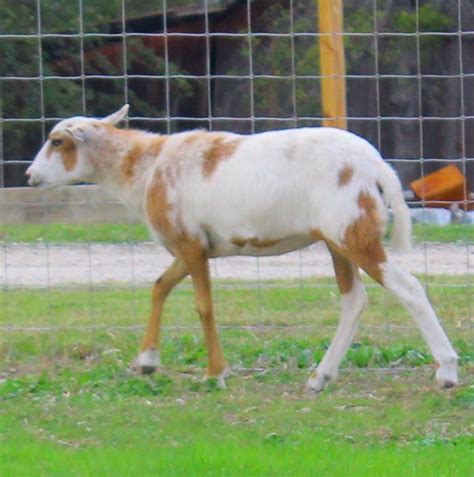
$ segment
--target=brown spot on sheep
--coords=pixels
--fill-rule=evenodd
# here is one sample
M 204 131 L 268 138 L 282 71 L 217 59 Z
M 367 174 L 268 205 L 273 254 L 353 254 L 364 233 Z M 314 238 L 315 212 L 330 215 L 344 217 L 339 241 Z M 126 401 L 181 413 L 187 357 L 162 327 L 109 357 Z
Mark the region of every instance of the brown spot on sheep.
M 167 137 L 162 137 L 160 136 L 151 140 L 148 144 L 140 142 L 135 142 L 124 157 L 122 161 L 121 168 L 124 179 L 128 182 L 132 180 L 135 174 L 135 170 L 137 165 L 145 155 L 154 158 L 159 156 Z
M 340 255 L 363 269 L 374 279 L 383 285 L 383 273 L 379 264 L 386 262 L 386 254 L 382 244 L 381 237 L 382 232 L 380 219 L 377 212 L 376 203 L 375 199 L 369 194 L 365 192 L 360 192 L 357 200 L 361 215 L 348 226 L 345 232 L 341 246 L 326 237 L 319 229 L 311 230 L 311 236 L 316 240 L 323 240 L 327 245 L 333 256 L 333 261 L 335 256 Z M 338 263 L 334 263 L 337 275 L 337 269 L 346 268 L 342 271 L 340 287 L 345 290 L 349 290 L 349 279 L 352 281 L 353 274 L 349 274 L 348 264 Z
M 311 237 L 316 241 L 324 241 L 326 244 L 331 254 L 336 277 L 339 289 L 343 294 L 348 293 L 352 290 L 354 279 L 354 272 L 352 264 L 352 258 L 350 252 L 343 247 L 339 246 L 335 243 L 327 238 L 319 229 L 313 229 L 310 233 Z
M 187 239 L 182 222 L 179 215 L 172 219 L 171 217 L 173 204 L 169 201 L 168 192 L 168 188 L 170 185 L 167 181 L 163 172 L 157 171 L 146 195 L 146 208 L 148 219 L 154 230 L 161 234 L 165 240 L 165 246 L 171 251 L 175 249 L 175 245 Z
M 354 173 L 354 169 L 350 166 L 349 165 L 345 165 L 339 172 L 338 177 L 338 187 L 342 187 L 346 185 L 350 182 L 352 178 Z
M 231 243 L 241 248 L 246 247 L 244 246 L 249 245 L 255 248 L 267 248 L 275 245 L 281 241 L 279 240 L 270 239 L 262 240 L 254 237 L 245 239 L 245 238 L 236 237 L 236 238 L 231 239 Z
M 53 152 L 57 152 L 61 155 L 61 159 L 63 163 L 65 170 L 68 172 L 74 169 L 77 163 L 77 147 L 73 139 L 65 133 L 60 131 L 52 133 L 49 137 L 50 143 L 47 153 L 47 157 L 49 158 Z M 62 142 L 58 145 L 53 147 L 53 142 L 58 140 Z
M 380 269 L 379 264 L 386 261 L 386 254 L 383 248 L 381 239 L 382 231 L 381 222 L 377 212 L 375 199 L 369 194 L 365 192 L 360 192 L 358 198 L 358 204 L 362 213 L 346 230 L 344 238 L 344 245 L 355 258 L 355 262 L 365 270 L 376 280 L 380 283 L 383 283 L 383 275 Z
M 244 248 L 248 241 L 248 239 L 238 238 L 233 238 L 232 240 L 231 238 L 231 243 L 235 245 L 240 248 Z
M 202 171 L 205 178 L 210 178 L 217 168 L 220 162 L 230 157 L 235 151 L 241 142 L 242 138 L 229 137 L 225 135 L 221 135 L 219 136 L 213 135 L 211 144 L 204 154 Z
M 150 156 L 155 157 L 159 156 L 162 150 L 167 138 L 166 136 L 160 136 L 153 139 L 147 149 L 147 152 Z
M 122 161 L 121 165 L 121 169 L 122 175 L 125 181 L 128 182 L 132 180 L 135 174 L 135 170 L 136 166 L 140 161 L 143 155 L 143 145 L 139 143 L 135 143 L 127 152 Z
M 203 151 L 202 173 L 205 178 L 210 178 L 221 162 L 231 156 L 235 151 L 244 138 L 230 135 L 223 133 L 200 131 L 195 131 L 190 133 L 184 138 L 182 143 L 176 151 L 176 156 L 188 155 L 194 146 L 199 145 L 199 149 Z
M 347 294 L 352 290 L 354 279 L 354 273 L 353 266 L 350 261 L 339 253 L 331 249 L 330 250 L 331 254 L 337 282 L 339 289 L 342 294 Z
M 310 236 L 316 241 L 314 242 L 321 241 L 326 241 L 326 239 L 322 232 L 318 229 L 312 229 L 310 232 Z
M 166 235 L 172 235 L 173 227 L 169 218 L 171 205 L 168 200 L 167 187 L 162 173 L 159 170 L 155 175 L 152 183 L 147 193 L 146 202 L 147 213 L 150 223 L 157 232 L 160 232 Z

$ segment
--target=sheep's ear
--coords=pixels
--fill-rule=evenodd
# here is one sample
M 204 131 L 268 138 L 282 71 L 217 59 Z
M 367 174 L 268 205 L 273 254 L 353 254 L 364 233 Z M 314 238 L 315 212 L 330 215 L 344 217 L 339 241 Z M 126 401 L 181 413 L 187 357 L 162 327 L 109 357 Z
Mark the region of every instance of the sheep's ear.
M 108 124 L 115 125 L 114 126 L 124 119 L 127 114 L 129 110 L 129 106 L 130 105 L 126 104 L 121 109 L 106 117 L 101 120 L 103 122 Z
M 66 133 L 72 137 L 75 142 L 84 143 L 86 139 L 85 137 L 85 133 L 84 129 L 79 126 L 73 126 L 75 127 L 66 128 L 64 129 L 65 133 Z

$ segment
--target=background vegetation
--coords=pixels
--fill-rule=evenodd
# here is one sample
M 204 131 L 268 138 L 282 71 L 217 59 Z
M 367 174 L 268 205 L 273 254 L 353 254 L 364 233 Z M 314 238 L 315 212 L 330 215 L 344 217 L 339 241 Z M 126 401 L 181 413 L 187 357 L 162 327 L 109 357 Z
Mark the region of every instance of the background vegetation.
M 294 37 L 264 36 L 257 33 L 317 33 L 316 2 L 294 2 L 291 22 L 289 0 L 252 2 L 252 38 L 217 37 L 210 43 L 212 75 L 250 75 L 249 55 L 252 54 L 253 98 L 248 79 L 212 78 L 209 89 L 206 79 L 192 77 L 206 75 L 206 44 L 193 37 L 169 43 L 169 74 L 182 76 L 169 79 L 171 109 L 167 112 L 164 54 L 154 49 L 139 33 L 162 32 L 161 2 L 124 2 L 127 22 L 139 17 L 155 19 L 147 22 L 126 23 L 126 29 L 137 34 L 124 40 L 99 35 L 122 32 L 122 0 L 83 1 L 83 20 L 80 24 L 79 2 L 41 1 L 40 22 L 36 1 L 17 2 L 2 0 L 1 34 L 37 35 L 39 25 L 43 34 L 69 34 L 73 37 L 11 38 L 0 38 L 2 90 L 3 152 L 5 159 L 30 159 L 42 140 L 41 101 L 43 97 L 46 128 L 50 128 L 56 119 L 76 114 L 105 115 L 128 99 L 132 106 L 132 117 L 155 119 L 130 121 L 132 125 L 165 132 L 168 126 L 167 115 L 194 120 L 171 120 L 171 129 L 176 131 L 200 126 L 245 131 L 294 126 L 319 125 L 321 115 L 319 81 L 319 53 L 317 37 L 304 35 Z M 464 99 L 460 97 L 460 58 L 464 73 L 474 71 L 474 59 L 461 53 L 459 39 L 455 36 L 425 35 L 430 32 L 445 33 L 456 32 L 474 21 L 474 2 L 462 2 L 462 25 L 458 25 L 457 1 L 428 0 L 421 3 L 418 16 L 411 0 L 379 2 L 375 13 L 372 0 L 357 0 L 345 4 L 345 38 L 348 79 L 348 112 L 350 117 L 364 118 L 349 121 L 350 129 L 366 137 L 382 149 L 383 155 L 390 159 L 417 159 L 412 162 L 394 162 L 404 182 L 420 175 L 419 157 L 425 157 L 424 172 L 440 166 L 430 158 L 447 160 L 471 156 L 474 149 L 474 134 L 470 134 L 471 123 L 465 120 L 466 140 L 464 144 L 461 123 L 461 99 L 467 115 L 474 107 L 474 97 L 469 86 L 470 78 L 465 78 Z M 181 18 L 177 31 L 204 31 L 204 16 L 190 17 L 187 13 L 204 8 L 202 1 L 168 1 L 168 18 Z M 6 166 L 6 184 L 22 183 L 23 166 Z M 249 26 L 229 9 L 229 18 L 235 18 L 232 31 L 245 33 Z M 209 1 L 210 7 L 230 7 L 235 1 Z M 472 40 L 467 36 L 461 41 L 465 52 L 469 51 Z M 208 123 L 209 114 L 230 119 Z M 219 20 L 211 19 L 210 28 L 219 31 Z M 76 36 L 82 29 L 87 36 L 82 39 Z M 418 79 L 418 73 L 435 76 Z M 420 122 L 419 115 L 434 118 Z M 45 81 L 39 81 L 40 65 Z M 82 48 L 85 52 L 83 65 L 80 60 Z M 19 81 L 8 77 L 34 78 Z M 255 124 L 249 119 L 252 114 L 257 118 Z M 141 77 L 128 79 L 126 73 Z M 425 34 L 417 39 L 416 30 Z M 468 175 L 473 167 L 466 163 Z M 376 72 L 386 76 L 375 79 Z M 419 46 L 420 64 L 416 61 Z M 86 78 L 80 79 L 83 68 Z M 376 30 L 384 34 L 375 37 Z
M 31 243 L 40 242 L 57 243 L 80 242 L 125 243 L 150 241 L 149 231 L 144 224 L 117 224 L 105 223 L 101 224 L 76 225 L 56 224 L 39 225 L 35 224 L 7 225 L 0 225 L 0 243 Z M 414 224 L 413 229 L 413 235 L 416 242 L 460 243 L 472 244 L 474 240 L 474 227 L 466 224 L 453 224 L 441 227 L 436 225 Z M 391 234 L 389 228 L 387 240 Z

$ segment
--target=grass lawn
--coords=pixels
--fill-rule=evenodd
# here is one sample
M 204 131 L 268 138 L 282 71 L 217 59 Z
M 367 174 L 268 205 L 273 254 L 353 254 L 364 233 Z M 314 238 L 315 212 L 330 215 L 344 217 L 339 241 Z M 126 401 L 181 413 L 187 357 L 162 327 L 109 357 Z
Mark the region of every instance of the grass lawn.
M 3 476 L 33 475 L 122 476 L 314 476 L 468 476 L 472 470 L 473 445 L 472 428 L 474 389 L 465 385 L 456 391 L 440 392 L 433 389 L 430 372 L 421 370 L 387 375 L 364 371 L 344 373 L 339 382 L 320 395 L 307 397 L 300 386 L 305 376 L 301 371 L 231 376 L 226 390 L 216 390 L 201 383 L 196 376 L 168 371 L 151 378 L 129 376 L 121 368 L 108 364 L 96 365 L 73 369 L 55 368 L 42 376 L 11 379 L 0 388 L 6 400 L 1 403 L 0 418 L 2 433 L 0 452 L 0 471 Z M 15 397 L 7 393 L 19 388 L 29 389 L 26 393 Z
M 76 225 L 52 224 L 45 225 L 24 224 L 20 225 L 0 225 L 0 242 L 35 242 L 39 241 L 59 243 L 74 242 L 100 242 L 111 243 L 138 242 L 150 240 L 148 231 L 144 225 L 138 224 L 98 224 Z M 474 226 L 459 224 L 454 224 L 442 227 L 434 225 L 414 224 L 414 240 L 418 242 L 463 243 L 474 243 Z
M 94 289 L 6 290 L 0 293 L 0 474 L 4 476 L 322 476 L 469 476 L 472 472 L 474 437 L 474 361 L 471 289 L 467 277 L 427 277 L 431 299 L 461 357 L 461 387 L 443 392 L 435 389 L 433 360 L 405 312 L 378 287 L 368 289 L 371 303 L 363 318 L 363 325 L 342 366 L 340 379 L 314 397 L 303 391 L 309 367 L 321 359 L 337 324 L 339 299 L 332 280 L 270 282 L 259 288 L 243 282 L 215 282 L 215 299 L 224 351 L 233 368 L 224 391 L 202 380 L 206 358 L 188 280 L 173 293 L 166 308 L 162 371 L 151 377 L 136 376 L 130 368 L 149 309 L 149 290 L 108 287 Z

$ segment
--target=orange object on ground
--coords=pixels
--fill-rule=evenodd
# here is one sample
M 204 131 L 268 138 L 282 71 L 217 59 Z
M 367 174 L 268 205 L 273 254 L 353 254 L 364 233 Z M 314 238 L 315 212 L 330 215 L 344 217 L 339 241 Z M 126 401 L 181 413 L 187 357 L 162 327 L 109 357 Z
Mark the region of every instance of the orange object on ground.
M 469 201 L 467 205 L 467 209 L 474 209 L 474 204 L 467 194 L 466 179 L 459 169 L 454 165 L 449 165 L 410 183 L 410 186 L 418 198 L 425 201 L 427 207 L 439 207 L 448 208 L 456 203 L 462 208 L 466 207 L 465 201 Z

